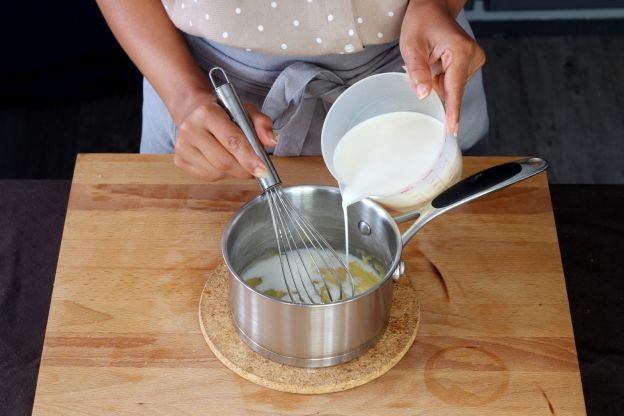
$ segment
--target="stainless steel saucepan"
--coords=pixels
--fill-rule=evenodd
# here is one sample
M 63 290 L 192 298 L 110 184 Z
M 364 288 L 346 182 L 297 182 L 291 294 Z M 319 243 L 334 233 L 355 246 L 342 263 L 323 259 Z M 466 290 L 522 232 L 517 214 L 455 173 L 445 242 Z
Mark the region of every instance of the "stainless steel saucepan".
M 242 339 L 255 351 L 275 361 L 290 365 L 304 367 L 324 367 L 346 362 L 361 354 L 376 341 L 387 323 L 392 297 L 393 277 L 398 279 L 403 270 L 401 259 L 402 248 L 427 223 L 444 212 L 542 172 L 547 168 L 547 162 L 539 158 L 530 158 L 495 166 L 470 176 L 451 187 L 432 200 L 428 207 L 417 212 L 409 212 L 393 218 L 386 210 L 372 200 L 364 200 L 349 207 L 350 252 L 359 257 L 365 255 L 385 272 L 377 285 L 364 293 L 348 299 L 327 304 L 297 304 L 275 299 L 256 291 L 241 278 L 242 273 L 255 261 L 275 254 L 277 249 L 268 206 L 262 195 L 254 198 L 237 212 L 225 229 L 222 240 L 222 252 L 230 274 L 230 298 L 233 321 Z M 327 240 L 336 249 L 344 248 L 344 229 L 340 194 L 337 188 L 325 186 L 295 186 L 282 189 L 295 206 Z M 405 234 L 401 234 L 396 224 L 415 219 Z

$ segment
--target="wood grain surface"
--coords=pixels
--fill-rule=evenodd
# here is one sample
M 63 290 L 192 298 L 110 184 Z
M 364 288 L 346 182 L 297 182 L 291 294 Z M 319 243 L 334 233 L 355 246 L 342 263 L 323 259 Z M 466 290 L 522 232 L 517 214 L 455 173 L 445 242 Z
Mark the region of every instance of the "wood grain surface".
M 389 415 L 585 415 L 576 351 L 547 182 L 543 174 L 445 214 L 428 225 L 410 242 L 403 255 L 407 270 L 413 271 L 421 302 L 421 326 L 414 345 L 397 366 L 375 381 L 348 391 L 318 396 L 296 395 L 269 390 L 242 379 L 220 363 L 205 344 L 197 320 L 197 303 L 208 274 L 221 263 L 220 242 L 223 227 L 236 209 L 259 192 L 257 182 L 234 180 L 208 184 L 189 178 L 172 164 L 170 156 L 126 155 L 80 155 L 77 161 L 61 247 L 34 406 L 34 415 L 74 415 L 111 414 L 138 415 L 274 414 Z M 305 183 L 335 184 L 319 158 L 274 159 L 285 185 Z M 464 158 L 466 175 L 510 158 Z

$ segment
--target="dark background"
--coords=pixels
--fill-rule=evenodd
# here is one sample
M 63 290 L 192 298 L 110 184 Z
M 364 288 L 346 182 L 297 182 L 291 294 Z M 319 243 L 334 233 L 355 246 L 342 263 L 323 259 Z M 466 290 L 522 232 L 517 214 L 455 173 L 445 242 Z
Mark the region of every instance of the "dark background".
M 497 155 L 540 155 L 552 163 L 549 176 L 588 413 L 592 415 L 624 415 L 624 282 L 624 121 L 624 22 L 608 16 L 602 19 L 583 20 L 473 21 L 473 28 L 489 59 L 483 71 L 491 124 L 489 136 L 467 153 Z M 0 415 L 25 415 L 30 414 L 75 155 L 80 152 L 138 152 L 141 108 L 141 76 L 114 40 L 94 2 L 13 2 L 3 8 L 3 23 L 0 28 L 4 56 L 0 62 Z M 533 1 L 501 0 L 486 2 L 491 10 L 534 8 L 611 6 L 624 8 L 622 0 Z

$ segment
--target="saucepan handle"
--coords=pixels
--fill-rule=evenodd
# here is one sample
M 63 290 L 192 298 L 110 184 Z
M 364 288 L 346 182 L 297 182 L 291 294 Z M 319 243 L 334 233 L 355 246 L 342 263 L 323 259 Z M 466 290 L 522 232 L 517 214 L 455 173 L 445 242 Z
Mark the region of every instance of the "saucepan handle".
M 401 223 L 416 218 L 414 222 L 402 236 L 402 243 L 404 247 L 414 235 L 427 223 L 441 214 L 454 208 L 533 176 L 547 169 L 548 164 L 544 159 L 533 157 L 502 164 L 484 170 L 468 177 L 455 184 L 440 194 L 430 202 L 428 206 L 422 210 L 405 213 L 394 218 L 396 222 Z

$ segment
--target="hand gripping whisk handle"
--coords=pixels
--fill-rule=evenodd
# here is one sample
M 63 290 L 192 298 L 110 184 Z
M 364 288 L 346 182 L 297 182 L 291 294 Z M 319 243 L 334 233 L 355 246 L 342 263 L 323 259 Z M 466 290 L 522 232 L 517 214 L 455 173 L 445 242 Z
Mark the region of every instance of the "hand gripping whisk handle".
M 219 67 L 214 67 L 209 72 L 209 77 L 214 87 L 215 93 L 222 105 L 228 112 L 233 121 L 238 125 L 256 154 L 266 164 L 268 173 L 266 177 L 257 179 L 263 191 L 281 183 L 281 181 L 276 171 L 263 146 L 256 135 L 255 130 L 233 86 L 230 82 L 224 70 Z M 220 72 L 223 79 L 221 82 L 215 78 L 215 72 Z

